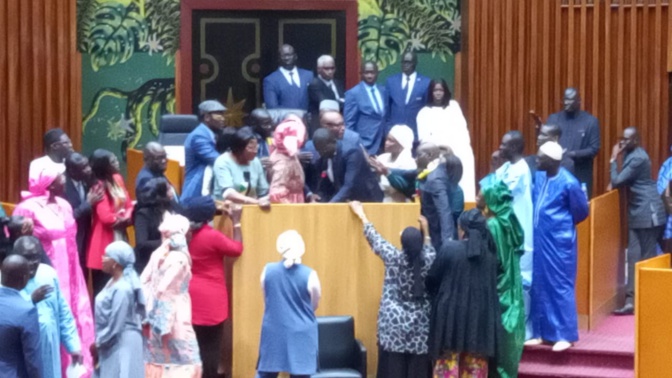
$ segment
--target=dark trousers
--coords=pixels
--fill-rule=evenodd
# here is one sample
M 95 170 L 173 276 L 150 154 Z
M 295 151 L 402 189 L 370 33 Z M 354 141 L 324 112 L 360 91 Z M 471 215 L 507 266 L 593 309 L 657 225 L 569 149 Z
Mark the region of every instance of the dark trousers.
M 218 367 L 221 356 L 221 350 L 223 331 L 223 322 L 216 325 L 210 326 L 193 325 L 199 347 L 200 354 L 202 362 L 203 373 L 202 378 L 218 378 Z
M 628 280 L 626 288 L 626 304 L 634 304 L 635 264 L 640 261 L 648 259 L 656 256 L 656 246 L 661 243 L 665 225 L 640 229 L 629 229 L 628 234 L 628 249 L 627 253 L 628 275 Z
M 386 351 L 379 345 L 378 348 L 379 353 L 378 358 L 377 377 L 392 378 L 432 378 L 432 365 L 431 360 L 428 354 L 418 354 L 390 352 Z

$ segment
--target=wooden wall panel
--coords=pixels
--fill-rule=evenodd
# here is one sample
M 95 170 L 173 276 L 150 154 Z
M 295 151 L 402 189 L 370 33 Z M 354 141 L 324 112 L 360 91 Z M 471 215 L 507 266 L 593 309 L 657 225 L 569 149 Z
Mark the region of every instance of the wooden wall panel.
M 598 117 L 601 126 L 602 148 L 595 162 L 595 195 L 603 192 L 608 182 L 608 162 L 612 147 L 625 127 L 632 125 L 640 128 L 643 145 L 651 157 L 656 175 L 659 167 L 668 155 L 670 136 L 669 128 L 668 55 L 672 56 L 670 30 L 672 15 L 669 10 L 669 0 L 546 0 L 542 1 L 490 0 L 468 0 L 466 12 L 467 24 L 461 71 L 468 79 L 458 95 L 471 129 L 479 177 L 485 175 L 489 168 L 490 155 L 498 146 L 503 133 L 514 129 L 524 132 L 528 154 L 536 152 L 536 135 L 527 111 L 534 110 L 544 119 L 561 109 L 562 91 L 572 85 L 579 89 L 583 102 L 583 108 Z
M 76 49 L 76 2 L 71 0 L 34 0 L 30 1 L 0 1 L 0 171 L 2 175 L 0 182 L 0 200 L 16 203 L 19 199 L 19 191 L 26 188 L 29 162 L 34 158 L 42 154 L 42 136 L 47 129 L 61 126 L 70 136 L 75 148 L 79 149 L 81 142 L 81 61 Z

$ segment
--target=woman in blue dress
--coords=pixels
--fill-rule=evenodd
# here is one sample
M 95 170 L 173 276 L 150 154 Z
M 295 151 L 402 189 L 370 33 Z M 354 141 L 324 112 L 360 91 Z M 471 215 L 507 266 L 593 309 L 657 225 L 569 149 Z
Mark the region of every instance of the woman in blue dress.
M 280 372 L 288 372 L 292 378 L 308 378 L 317 371 L 318 351 L 318 327 L 314 312 L 317 308 L 321 293 L 320 283 L 316 272 L 310 268 L 301 264 L 301 257 L 305 252 L 305 245 L 300 234 L 293 229 L 279 235 L 276 244 L 277 251 L 283 256 L 283 261 L 267 264 L 262 272 L 261 279 L 262 288 L 264 292 L 265 308 L 262 325 L 257 378 L 276 378 Z

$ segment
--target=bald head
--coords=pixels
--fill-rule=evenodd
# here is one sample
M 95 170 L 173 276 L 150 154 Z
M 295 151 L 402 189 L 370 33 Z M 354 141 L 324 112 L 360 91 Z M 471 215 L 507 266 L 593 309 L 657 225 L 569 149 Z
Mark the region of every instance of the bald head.
M 639 144 L 639 135 L 638 130 L 635 126 L 631 126 L 624 129 L 622 137 L 620 143 L 622 147 L 626 152 L 630 152 L 637 148 Z
M 270 113 L 266 109 L 262 108 L 255 108 L 250 114 L 248 122 L 255 132 L 265 138 L 270 137 L 273 131 L 275 126 L 273 120 Z
M 312 140 L 316 150 L 321 155 L 319 156 L 328 158 L 333 157 L 336 151 L 337 145 L 337 138 L 335 134 L 331 131 L 325 128 L 320 128 L 314 132 Z
M 167 168 L 167 154 L 163 146 L 159 143 L 155 141 L 149 141 L 145 146 L 143 150 L 143 159 L 146 167 L 151 171 L 156 174 L 163 174 Z
M 26 285 L 30 277 L 29 272 L 29 264 L 27 259 L 20 255 L 12 254 L 5 258 L 2 264 L 1 270 L 2 274 L 2 285 L 17 290 L 22 290 Z
M 568 113 L 573 114 L 577 112 L 580 108 L 581 99 L 580 98 L 579 93 L 577 89 L 572 87 L 568 87 L 570 88 L 566 88 L 563 94 L 563 110 Z
M 431 162 L 439 157 L 441 152 L 439 146 L 431 142 L 423 142 L 417 147 L 416 163 L 419 170 L 425 169 L 428 165 Z

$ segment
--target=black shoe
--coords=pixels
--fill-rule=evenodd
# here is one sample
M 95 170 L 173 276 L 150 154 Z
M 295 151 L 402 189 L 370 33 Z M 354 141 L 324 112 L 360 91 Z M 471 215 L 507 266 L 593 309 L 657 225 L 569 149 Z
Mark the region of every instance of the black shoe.
M 633 315 L 634 313 L 634 305 L 630 303 L 626 303 L 622 308 L 614 310 L 613 313 L 615 315 L 620 316 Z

